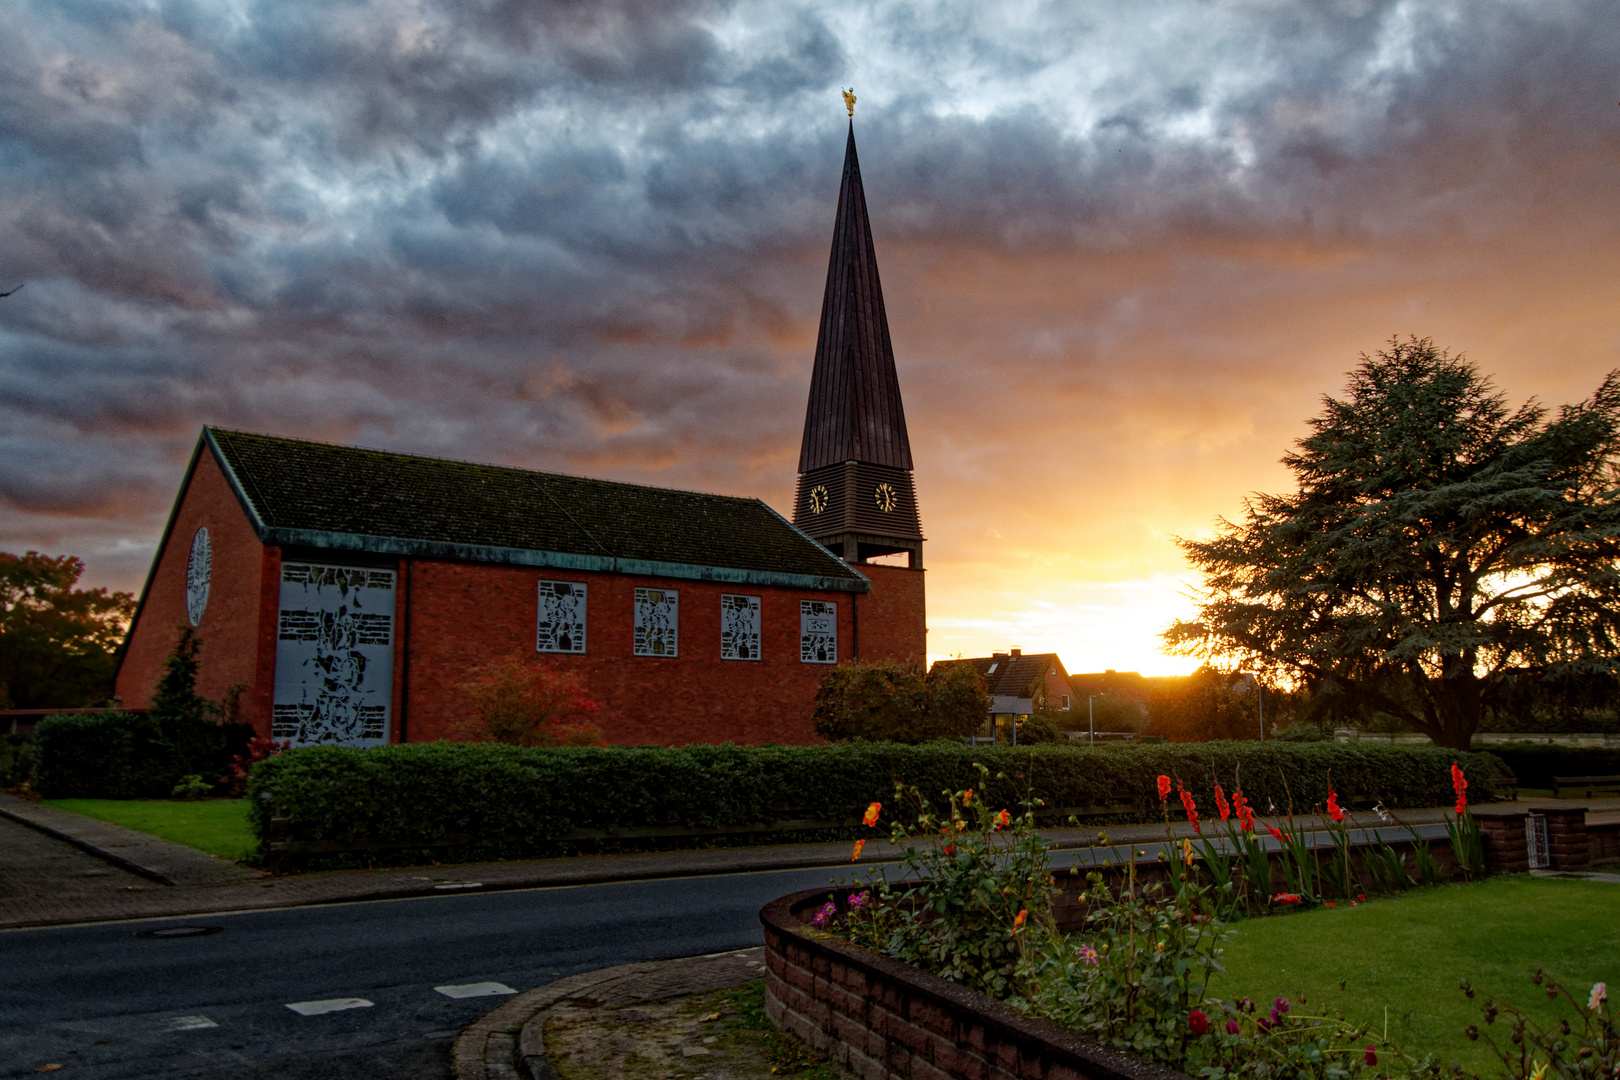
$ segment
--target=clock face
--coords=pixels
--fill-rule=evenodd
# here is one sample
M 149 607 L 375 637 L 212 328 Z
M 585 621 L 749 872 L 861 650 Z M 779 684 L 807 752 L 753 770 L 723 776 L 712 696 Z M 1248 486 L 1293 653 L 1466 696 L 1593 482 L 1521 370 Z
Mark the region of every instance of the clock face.
M 211 572 L 211 542 L 206 527 L 201 527 L 195 534 L 188 558 L 186 573 L 186 602 L 188 618 L 192 627 L 199 624 L 207 604 Z
M 874 492 L 874 496 L 876 504 L 880 510 L 886 513 L 893 511 L 898 501 L 897 493 L 891 485 L 885 482 L 877 485 Z
M 809 506 L 812 513 L 819 515 L 826 510 L 830 496 L 825 486 L 818 485 L 811 490 L 809 497 Z

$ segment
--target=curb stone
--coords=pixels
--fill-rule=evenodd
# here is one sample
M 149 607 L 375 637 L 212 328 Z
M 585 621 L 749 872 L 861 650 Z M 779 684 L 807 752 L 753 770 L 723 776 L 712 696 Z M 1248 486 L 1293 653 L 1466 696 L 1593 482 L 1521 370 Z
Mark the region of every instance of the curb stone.
M 557 1080 L 545 1052 L 543 1034 L 545 1022 L 553 1008 L 583 998 L 605 1006 L 663 999 L 738 985 L 764 974 L 763 945 L 741 950 L 672 960 L 628 964 L 575 975 L 519 995 L 465 1028 L 453 1044 L 452 1061 L 457 1080 Z

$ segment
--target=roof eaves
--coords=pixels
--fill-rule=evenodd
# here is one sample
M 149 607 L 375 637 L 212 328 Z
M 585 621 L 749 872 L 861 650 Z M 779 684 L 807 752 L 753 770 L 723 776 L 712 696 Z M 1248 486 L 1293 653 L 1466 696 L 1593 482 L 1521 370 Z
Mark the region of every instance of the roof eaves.
M 215 439 L 213 429 L 204 425 L 201 442 L 206 443 L 248 518 L 250 523 L 261 542 L 266 542 L 267 526 L 231 461 Z
M 844 562 L 825 548 L 822 544 L 762 500 L 757 498 L 752 499 L 789 529 L 806 541 L 825 553 L 828 558 L 836 561 L 841 568 L 852 574 L 864 584 L 865 588 L 853 588 L 846 591 L 859 592 L 870 592 L 871 580 L 852 566 Z
M 685 564 L 590 555 L 300 529 L 267 527 L 262 541 L 269 544 L 400 555 L 467 562 L 618 573 L 746 585 L 771 586 L 819 591 L 869 592 L 871 582 L 858 574 L 855 578 Z

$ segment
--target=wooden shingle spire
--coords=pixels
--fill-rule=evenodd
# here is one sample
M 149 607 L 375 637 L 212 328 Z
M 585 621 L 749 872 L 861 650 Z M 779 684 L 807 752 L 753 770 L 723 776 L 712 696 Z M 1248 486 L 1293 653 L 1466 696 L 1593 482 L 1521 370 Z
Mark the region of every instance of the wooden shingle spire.
M 876 555 L 910 552 L 912 565 L 920 567 L 922 537 L 911 473 L 913 463 L 851 122 L 848 138 L 801 451 L 799 490 L 794 513 L 795 524 L 854 563 Z

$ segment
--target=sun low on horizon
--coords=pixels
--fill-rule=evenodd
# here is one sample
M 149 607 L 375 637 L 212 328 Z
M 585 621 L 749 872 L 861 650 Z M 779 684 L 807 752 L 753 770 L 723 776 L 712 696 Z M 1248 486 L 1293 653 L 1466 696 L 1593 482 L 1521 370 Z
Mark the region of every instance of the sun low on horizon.
M 1620 24 L 1601 3 L 1363 4 L 1311 10 L 1176 2 L 1082 10 L 993 4 L 958 13 L 836 2 L 542 11 L 521 32 L 435 1 L 308 20 L 297 5 L 172 21 L 160 9 L 20 7 L 0 220 L 0 294 L 0 356 L 0 549 L 83 556 L 86 584 L 139 592 L 202 425 L 764 499 L 790 518 L 846 142 L 853 124 L 912 454 L 925 553 L 929 659 L 1004 651 L 1057 652 L 1071 671 L 1189 672 L 1198 658 L 1163 653 L 1159 634 L 1193 609 L 1198 580 L 1174 543 L 1241 517 L 1246 496 L 1292 489 L 1281 459 L 1363 354 L 1412 334 L 1467 357 L 1514 402 L 1579 402 L 1620 362 L 1620 106 Z

